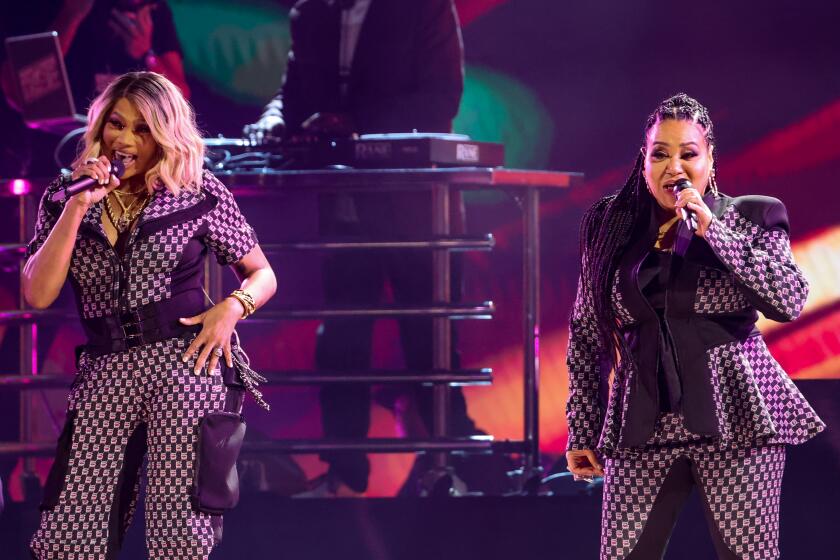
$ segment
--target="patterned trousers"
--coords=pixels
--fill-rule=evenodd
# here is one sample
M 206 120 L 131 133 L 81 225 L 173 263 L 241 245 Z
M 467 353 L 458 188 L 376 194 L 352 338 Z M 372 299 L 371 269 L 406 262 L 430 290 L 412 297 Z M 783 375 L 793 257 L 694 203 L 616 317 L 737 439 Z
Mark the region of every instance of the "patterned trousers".
M 674 462 L 683 457 L 692 462 L 700 479 L 701 490 L 724 542 L 738 558 L 753 560 L 778 560 L 779 507 L 785 452 L 783 445 L 770 445 L 747 448 L 725 448 L 701 439 L 685 430 L 680 415 L 667 414 L 660 417 L 656 432 L 645 448 L 639 451 L 620 451 L 613 458 L 606 458 L 601 533 L 600 560 L 621 560 L 629 555 L 639 540 L 658 494 Z
M 59 445 L 59 453 L 46 485 L 40 526 L 30 542 L 33 555 L 37 559 L 98 560 L 116 558 L 122 538 L 132 519 L 137 499 L 138 475 L 143 453 L 147 451 L 146 540 L 150 559 L 207 559 L 215 541 L 211 516 L 193 511 L 189 498 L 194 476 L 198 421 L 205 413 L 222 407 L 225 393 L 220 372 L 193 374 L 194 359 L 186 363 L 180 360 L 190 341 L 181 339 L 171 339 L 92 359 L 83 354 L 78 375 L 69 395 L 68 422 Z

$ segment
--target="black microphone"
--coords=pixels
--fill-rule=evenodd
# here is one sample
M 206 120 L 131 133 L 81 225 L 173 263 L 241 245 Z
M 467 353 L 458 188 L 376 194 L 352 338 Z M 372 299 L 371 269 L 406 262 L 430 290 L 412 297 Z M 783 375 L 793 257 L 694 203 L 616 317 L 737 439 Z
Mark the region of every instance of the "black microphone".
M 83 176 L 69 183 L 62 189 L 58 191 L 51 196 L 50 200 L 54 202 L 61 202 L 81 192 L 94 189 L 100 186 L 97 179 L 87 176 Z M 123 161 L 118 159 L 111 163 L 110 173 L 119 179 L 125 170 L 125 165 Z
M 697 222 L 696 217 L 693 211 L 684 207 L 680 208 L 681 218 L 692 232 L 697 230 Z M 677 181 L 674 186 L 675 191 L 679 192 L 693 187 L 692 183 L 687 179 L 683 178 Z

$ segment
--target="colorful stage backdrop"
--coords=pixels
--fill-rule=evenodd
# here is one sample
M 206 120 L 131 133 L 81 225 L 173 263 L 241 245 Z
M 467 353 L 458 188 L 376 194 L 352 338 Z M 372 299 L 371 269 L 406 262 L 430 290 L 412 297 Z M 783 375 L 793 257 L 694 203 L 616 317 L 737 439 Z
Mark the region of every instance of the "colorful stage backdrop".
M 709 106 L 718 134 L 719 185 L 729 195 L 757 193 L 780 197 L 789 208 L 795 257 L 811 282 L 811 297 L 802 319 L 790 325 L 761 322 L 774 355 L 795 378 L 840 377 L 840 141 L 840 42 L 835 41 L 838 12 L 835 2 L 703 2 L 689 3 L 621 2 L 571 3 L 552 0 L 458 0 L 467 56 L 466 89 L 455 129 L 480 140 L 505 142 L 508 166 L 585 172 L 586 184 L 574 191 L 548 195 L 544 204 L 541 412 L 542 448 L 549 456 L 562 454 L 566 437 L 565 419 L 567 318 L 577 279 L 577 225 L 582 211 L 597 198 L 622 184 L 640 145 L 643 120 L 661 99 L 682 90 Z M 289 45 L 288 16 L 290 2 L 171 0 L 200 123 L 208 135 L 237 135 L 242 125 L 257 118 L 261 106 L 279 86 Z M 491 388 L 467 388 L 470 413 L 482 428 L 500 438 L 521 438 L 522 415 L 519 220 L 516 204 L 498 193 L 480 193 L 469 196 L 468 228 L 476 233 L 492 231 L 499 242 L 495 253 L 466 256 L 466 300 L 494 299 L 500 312 L 493 321 L 458 325 L 465 367 L 493 367 L 496 382 Z M 311 369 L 316 323 L 286 323 L 270 329 L 241 328 L 257 367 Z M 275 411 L 266 416 L 255 408 L 248 413 L 252 427 L 279 437 L 319 436 L 317 393 L 309 389 L 270 390 Z M 264 241 L 314 233 L 313 200 L 279 201 L 271 211 L 246 201 L 242 204 Z M 320 294 L 316 256 L 277 258 L 281 302 L 317 301 Z M 42 371 L 70 371 L 72 347 L 82 340 L 74 324 L 42 336 Z M 371 495 L 391 495 L 402 481 L 413 459 L 397 455 L 374 457 Z M 397 368 L 401 363 L 396 326 L 384 321 L 376 329 L 376 366 Z M 43 404 L 42 438 L 52 439 L 63 408 L 63 395 L 54 393 Z M 399 431 L 390 410 L 376 405 L 372 435 L 392 435 Z M 15 366 L 14 335 L 3 332 L 4 371 Z M 1 297 L 4 309 L 14 305 L 15 275 L 6 272 Z M 324 469 L 316 457 L 296 458 L 310 476 Z

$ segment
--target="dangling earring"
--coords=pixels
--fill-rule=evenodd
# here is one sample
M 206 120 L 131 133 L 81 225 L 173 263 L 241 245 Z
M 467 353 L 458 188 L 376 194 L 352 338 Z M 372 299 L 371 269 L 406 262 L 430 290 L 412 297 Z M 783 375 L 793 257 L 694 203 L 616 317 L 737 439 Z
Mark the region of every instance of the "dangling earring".
M 709 187 L 712 192 L 715 196 L 718 196 L 719 194 L 715 178 L 715 170 L 713 167 L 709 180 Z

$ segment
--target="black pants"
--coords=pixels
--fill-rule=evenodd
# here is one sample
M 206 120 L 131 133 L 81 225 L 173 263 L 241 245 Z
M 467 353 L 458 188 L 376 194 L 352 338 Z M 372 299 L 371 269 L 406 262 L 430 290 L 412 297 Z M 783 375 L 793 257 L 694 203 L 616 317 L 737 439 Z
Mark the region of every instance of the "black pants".
M 626 560 L 659 560 L 663 557 L 676 521 L 695 485 L 700 495 L 710 532 L 717 555 L 720 560 L 738 560 L 738 556 L 727 547 L 722 538 L 703 491 L 697 471 L 690 459 L 684 457 L 675 461 L 658 493 L 652 509 L 639 540 Z
M 432 258 L 430 250 L 377 250 L 335 252 L 326 254 L 322 268 L 325 299 L 328 305 L 374 305 L 381 301 L 386 281 L 390 282 L 394 298 L 400 304 L 429 304 L 432 300 Z M 429 235 L 431 231 L 431 198 L 428 192 L 383 193 L 346 195 L 324 195 L 319 199 L 320 229 L 323 236 L 365 239 L 408 239 Z M 343 370 L 362 371 L 370 369 L 373 319 L 336 319 L 325 321 L 319 329 L 316 346 L 316 368 L 323 370 Z M 323 432 L 327 438 L 362 438 L 367 435 L 370 419 L 371 394 L 369 386 L 354 384 L 324 385 L 320 392 Z M 428 318 L 407 318 L 398 320 L 405 365 L 411 370 L 429 370 L 432 366 L 432 320 Z M 330 473 L 356 491 L 363 492 L 367 488 L 370 465 L 364 453 L 322 453 L 322 459 L 330 464 Z M 475 433 L 475 425 L 467 414 L 465 399 L 460 388 L 452 388 L 449 434 L 466 435 Z M 411 387 L 426 429 L 432 432 L 432 389 L 425 387 Z M 457 299 L 460 294 L 458 267 L 453 259 L 453 275 L 452 298 Z M 457 355 L 453 355 L 453 367 L 458 367 Z

